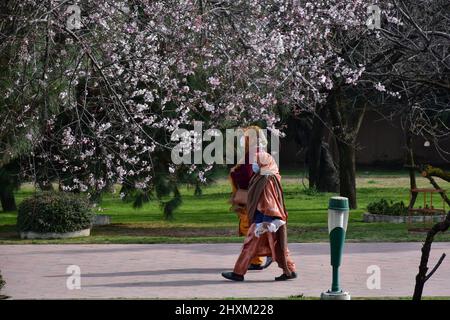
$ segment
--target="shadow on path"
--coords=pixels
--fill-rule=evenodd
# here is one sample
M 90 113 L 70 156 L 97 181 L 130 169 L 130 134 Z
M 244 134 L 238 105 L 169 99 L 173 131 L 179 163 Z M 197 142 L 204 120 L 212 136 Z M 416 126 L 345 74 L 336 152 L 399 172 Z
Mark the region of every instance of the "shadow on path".
M 151 281 L 143 282 L 115 283 L 104 284 L 92 285 L 85 285 L 82 287 L 108 287 L 112 288 L 117 287 L 117 288 L 132 287 L 186 287 L 193 287 L 205 285 L 230 285 L 228 284 L 236 285 L 236 283 L 234 282 L 223 279 L 224 280 L 198 280 L 194 279 L 192 280 L 163 281 L 159 281 L 149 282 Z M 274 283 L 274 280 L 249 280 L 242 283 L 251 283 L 251 285 L 262 283 Z
M 116 277 L 139 276 L 152 276 L 157 275 L 180 274 L 203 274 L 207 273 L 212 274 L 219 274 L 224 271 L 226 271 L 226 268 L 187 268 L 183 269 L 176 269 L 154 270 L 137 271 L 123 272 L 97 273 L 90 273 L 82 274 L 82 278 L 109 277 Z M 63 275 L 59 275 L 45 276 L 49 278 L 58 277 L 67 277 L 67 273 Z

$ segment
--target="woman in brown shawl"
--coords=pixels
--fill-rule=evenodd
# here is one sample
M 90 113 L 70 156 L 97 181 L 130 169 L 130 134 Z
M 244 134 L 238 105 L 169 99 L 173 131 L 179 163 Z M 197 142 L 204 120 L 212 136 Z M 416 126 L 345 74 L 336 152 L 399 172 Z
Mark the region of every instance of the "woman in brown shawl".
M 249 161 L 250 143 L 253 143 L 250 138 L 252 138 L 247 134 L 251 130 L 257 132 L 261 132 L 261 129 L 257 126 L 250 126 L 243 129 L 244 134 L 240 143 L 245 149 L 245 154 L 243 159 L 235 166 L 230 171 L 229 179 L 232 187 L 232 194 L 231 199 L 232 206 L 231 210 L 236 212 L 238 214 L 239 224 L 238 232 L 239 236 L 247 236 L 251 224 L 249 220 L 249 216 L 247 213 L 247 209 L 245 204 L 236 203 L 235 200 L 236 193 L 240 190 L 248 190 L 250 181 L 254 173 L 252 169 L 252 165 Z M 261 270 L 270 266 L 272 262 L 271 256 L 266 258 L 266 263 L 263 263 L 263 257 L 258 256 L 252 259 L 247 270 Z
M 279 267 L 283 270 L 283 274 L 275 279 L 277 281 L 292 279 L 297 277 L 295 270 L 295 265 L 289 255 L 287 244 L 286 224 L 288 216 L 284 202 L 283 194 L 278 167 L 275 162 L 272 156 L 266 152 L 258 151 L 255 156 L 256 161 L 253 165 L 255 173 L 250 182 L 248 195 L 247 210 L 249 219 L 252 223 L 249 230 L 243 245 L 241 253 L 235 265 L 233 272 L 223 272 L 222 276 L 230 280 L 239 281 L 243 281 L 248 265 L 253 258 L 259 256 L 271 256 L 273 260 L 277 262 Z

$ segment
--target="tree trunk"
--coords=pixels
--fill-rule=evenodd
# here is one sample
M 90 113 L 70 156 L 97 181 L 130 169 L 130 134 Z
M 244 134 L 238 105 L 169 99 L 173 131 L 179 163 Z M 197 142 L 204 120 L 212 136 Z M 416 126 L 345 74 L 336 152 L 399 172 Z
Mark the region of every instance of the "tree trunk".
M 320 122 L 317 115 L 314 115 L 313 126 L 312 124 L 310 138 L 308 143 L 307 152 L 308 173 L 309 183 L 309 188 L 318 188 L 319 183 L 320 179 L 320 164 L 322 148 L 323 130 L 323 126 Z
M 309 187 L 314 188 L 321 192 L 338 192 L 339 188 L 339 184 L 338 173 L 333 161 L 328 145 L 324 140 L 325 132 L 325 124 L 327 113 L 327 109 L 324 107 L 318 110 L 318 114 L 314 115 L 310 138 L 308 142 L 308 150 L 307 154 L 309 173 Z
M 366 109 L 366 103 L 363 97 L 356 97 L 349 99 L 353 94 L 351 90 L 347 93 L 343 92 L 342 88 L 338 87 L 333 90 L 329 95 L 327 101 L 327 105 L 339 153 L 339 177 L 340 195 L 348 198 L 350 209 L 357 209 L 356 186 L 356 167 L 355 162 L 356 144 L 356 140 Z
M 407 157 L 407 165 L 409 166 L 410 188 L 412 190 L 417 188 L 415 173 L 415 169 L 414 156 L 412 145 L 413 145 L 413 138 L 412 133 L 408 130 L 406 137 Z M 413 208 L 416 201 L 418 195 L 417 192 L 412 192 L 411 190 L 411 194 L 410 201 L 408 206 L 409 210 Z
M 346 143 L 342 141 L 337 140 L 337 144 L 339 152 L 339 175 L 340 195 L 349 199 L 349 203 L 350 209 L 357 209 L 356 186 L 356 177 L 355 154 L 355 146 L 351 143 Z
M 338 171 L 335 165 L 327 143 L 322 142 L 317 146 L 310 146 L 313 150 L 312 155 L 308 151 L 309 174 L 309 187 L 315 189 L 320 192 L 339 192 L 339 176 Z
M 432 228 L 428 233 L 425 241 L 422 248 L 422 252 L 421 259 L 419 267 L 419 271 L 416 277 L 416 282 L 413 297 L 413 301 L 420 301 L 422 297 L 424 286 L 426 282 L 434 273 L 439 267 L 445 257 L 445 254 L 443 254 L 438 262 L 431 272 L 427 274 L 428 270 L 428 262 L 432 244 L 434 240 L 435 235 L 440 232 L 446 232 L 450 227 L 450 211 L 447 215 L 445 220 L 436 224 Z
M 14 194 L 11 190 L 6 190 L 0 190 L 0 201 L 4 212 L 9 211 L 13 211 L 17 210 Z
M 3 211 L 14 211 L 17 209 L 15 200 L 14 191 L 18 189 L 19 185 L 20 185 L 18 176 L 20 169 L 19 164 L 17 160 L 13 160 L 4 166 L 0 168 L 0 201 Z

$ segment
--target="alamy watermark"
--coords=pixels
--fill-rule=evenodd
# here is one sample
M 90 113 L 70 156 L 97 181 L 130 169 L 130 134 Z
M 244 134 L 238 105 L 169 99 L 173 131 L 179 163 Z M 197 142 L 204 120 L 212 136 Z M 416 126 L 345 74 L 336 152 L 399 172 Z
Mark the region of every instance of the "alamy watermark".
M 66 23 L 67 30 L 77 30 L 81 28 L 81 9 L 79 5 L 75 1 L 75 3 L 68 5 L 65 12 L 68 16 Z M 373 4 L 368 6 L 367 9 L 368 18 L 366 21 L 366 25 L 370 30 L 376 29 L 380 29 L 381 25 L 381 8 L 377 5 Z M 125 11 L 128 11 L 128 8 L 125 8 Z
M 69 275 L 66 280 L 66 288 L 69 290 L 77 290 L 81 289 L 81 268 L 77 265 L 71 265 L 67 267 L 66 272 Z
M 68 16 L 66 23 L 66 26 L 68 30 L 77 30 L 81 28 L 81 9 L 78 4 L 74 3 L 75 4 L 72 4 L 67 7 L 65 12 Z
M 371 30 L 376 29 L 380 29 L 381 27 L 381 10 L 379 6 L 377 5 L 371 5 L 367 7 L 368 20 L 367 18 L 366 22 L 366 26 Z
M 381 268 L 377 265 L 371 265 L 367 267 L 366 273 L 371 275 L 367 278 L 366 282 L 366 285 L 369 290 L 380 290 L 381 288 Z
M 205 164 L 209 165 L 218 164 L 231 164 L 256 163 L 255 155 L 259 152 L 269 152 L 272 156 L 277 164 L 279 163 L 279 134 L 273 130 L 261 129 L 256 127 L 252 127 L 241 129 L 225 129 L 225 137 L 221 130 L 217 129 L 208 129 L 203 132 L 203 123 L 199 121 L 194 121 L 194 130 L 178 129 L 173 132 L 171 136 L 171 141 L 177 143 L 172 150 L 171 155 L 172 162 L 177 165 L 182 164 L 192 165 L 193 164 Z

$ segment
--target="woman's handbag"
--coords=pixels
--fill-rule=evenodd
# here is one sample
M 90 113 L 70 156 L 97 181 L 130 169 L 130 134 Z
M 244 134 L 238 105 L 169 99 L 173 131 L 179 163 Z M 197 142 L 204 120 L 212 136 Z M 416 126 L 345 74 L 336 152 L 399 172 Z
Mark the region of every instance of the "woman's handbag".
M 248 190 L 242 189 L 237 189 L 233 198 L 233 204 L 241 206 L 246 206 L 248 198 Z

